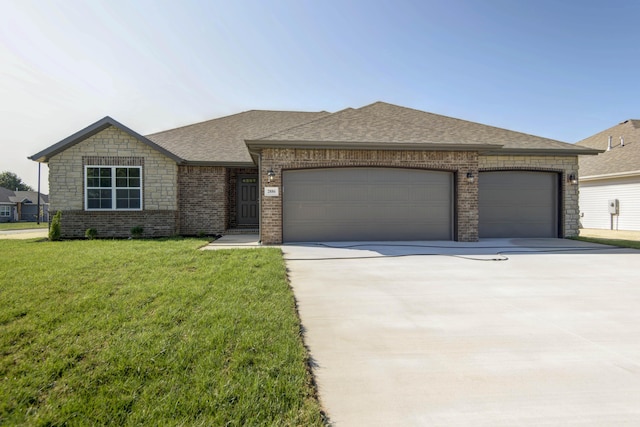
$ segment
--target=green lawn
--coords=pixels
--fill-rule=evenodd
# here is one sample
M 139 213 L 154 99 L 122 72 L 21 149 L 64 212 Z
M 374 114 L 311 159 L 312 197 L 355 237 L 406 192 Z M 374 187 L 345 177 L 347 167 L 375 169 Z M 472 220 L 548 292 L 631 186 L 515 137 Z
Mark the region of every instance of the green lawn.
M 197 251 L 203 240 L 187 239 L 183 240 L 75 241 L 51 242 L 1 240 L 2 262 L 0 266 L 0 425 L 194 425 L 211 426 L 278 425 L 322 426 L 323 418 L 310 375 L 293 296 L 286 277 L 286 269 L 279 249 L 265 249 L 218 251 Z
M 11 223 L 0 223 L 0 231 L 9 230 L 35 229 L 38 228 L 48 228 L 48 223 L 44 222 L 38 224 L 35 222 L 13 222 Z
M 576 237 L 573 239 L 583 241 L 608 245 L 629 248 L 640 249 L 640 241 L 631 240 L 609 239 L 598 238 L 584 237 Z

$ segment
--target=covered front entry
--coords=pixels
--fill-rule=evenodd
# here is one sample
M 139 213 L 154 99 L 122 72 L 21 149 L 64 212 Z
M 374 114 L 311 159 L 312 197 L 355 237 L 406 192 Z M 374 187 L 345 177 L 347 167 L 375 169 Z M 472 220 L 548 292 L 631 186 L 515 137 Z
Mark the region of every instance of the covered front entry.
M 393 168 L 348 167 L 296 170 L 283 171 L 283 242 L 323 241 L 379 241 L 402 240 L 451 240 L 453 236 L 453 174 L 449 172 Z
M 554 238 L 559 237 L 559 174 L 552 172 L 526 171 L 488 171 L 479 173 L 479 192 L 478 196 L 479 214 L 479 238 L 535 237 Z
M 253 225 L 257 225 L 259 221 L 258 210 L 258 179 L 256 175 L 241 175 L 238 177 L 237 188 L 237 224 L 240 226 Z

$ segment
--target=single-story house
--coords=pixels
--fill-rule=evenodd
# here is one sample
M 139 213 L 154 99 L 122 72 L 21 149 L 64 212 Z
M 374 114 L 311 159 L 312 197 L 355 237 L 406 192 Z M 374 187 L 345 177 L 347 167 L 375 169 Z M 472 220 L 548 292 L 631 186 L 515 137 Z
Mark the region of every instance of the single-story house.
M 380 102 L 358 108 L 349 108 L 336 112 L 249 111 L 144 136 L 108 116 L 29 158 L 49 165 L 51 211 L 62 211 L 62 236 L 82 237 L 87 228 L 95 228 L 100 236 L 127 237 L 132 226 L 143 226 L 145 236 L 222 234 L 240 229 L 258 230 L 263 244 L 304 241 L 456 240 L 467 241 L 496 237 L 570 237 L 578 234 L 579 222 L 577 176 L 579 155 L 596 155 L 598 150 Z
M 585 228 L 640 231 L 640 120 L 627 120 L 578 142 L 578 146 L 604 151 L 597 156 L 581 157 L 579 163 L 581 224 Z
M 40 199 L 40 220 L 48 223 L 48 196 L 34 191 L 14 191 L 0 186 L 0 222 L 30 221 L 34 222 L 38 221 L 38 196 Z

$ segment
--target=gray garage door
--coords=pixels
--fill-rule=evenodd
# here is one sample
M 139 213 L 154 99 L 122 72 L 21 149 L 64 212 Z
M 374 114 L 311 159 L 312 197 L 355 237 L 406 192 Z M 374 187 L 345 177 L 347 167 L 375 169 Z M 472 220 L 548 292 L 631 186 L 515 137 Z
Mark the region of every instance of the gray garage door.
M 480 172 L 479 177 L 479 234 L 480 238 L 525 237 L 558 237 L 558 174 L 545 172 L 515 171 L 498 171 L 494 172 Z
M 288 171 L 283 172 L 283 241 L 288 242 L 321 241 L 439 240 L 452 240 L 453 195 L 452 173 L 420 170 L 385 168 L 331 168 Z

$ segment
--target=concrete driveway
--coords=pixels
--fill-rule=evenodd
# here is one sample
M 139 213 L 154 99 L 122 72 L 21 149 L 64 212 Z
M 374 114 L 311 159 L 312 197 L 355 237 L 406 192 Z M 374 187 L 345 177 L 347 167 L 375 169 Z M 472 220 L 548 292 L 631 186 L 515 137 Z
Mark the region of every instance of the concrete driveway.
M 468 244 L 454 242 L 390 243 L 339 249 L 329 247 L 283 245 L 283 249 L 313 362 L 321 400 L 335 426 L 610 426 L 639 425 L 640 412 L 640 251 L 617 249 L 568 240 L 548 239 L 499 240 Z

